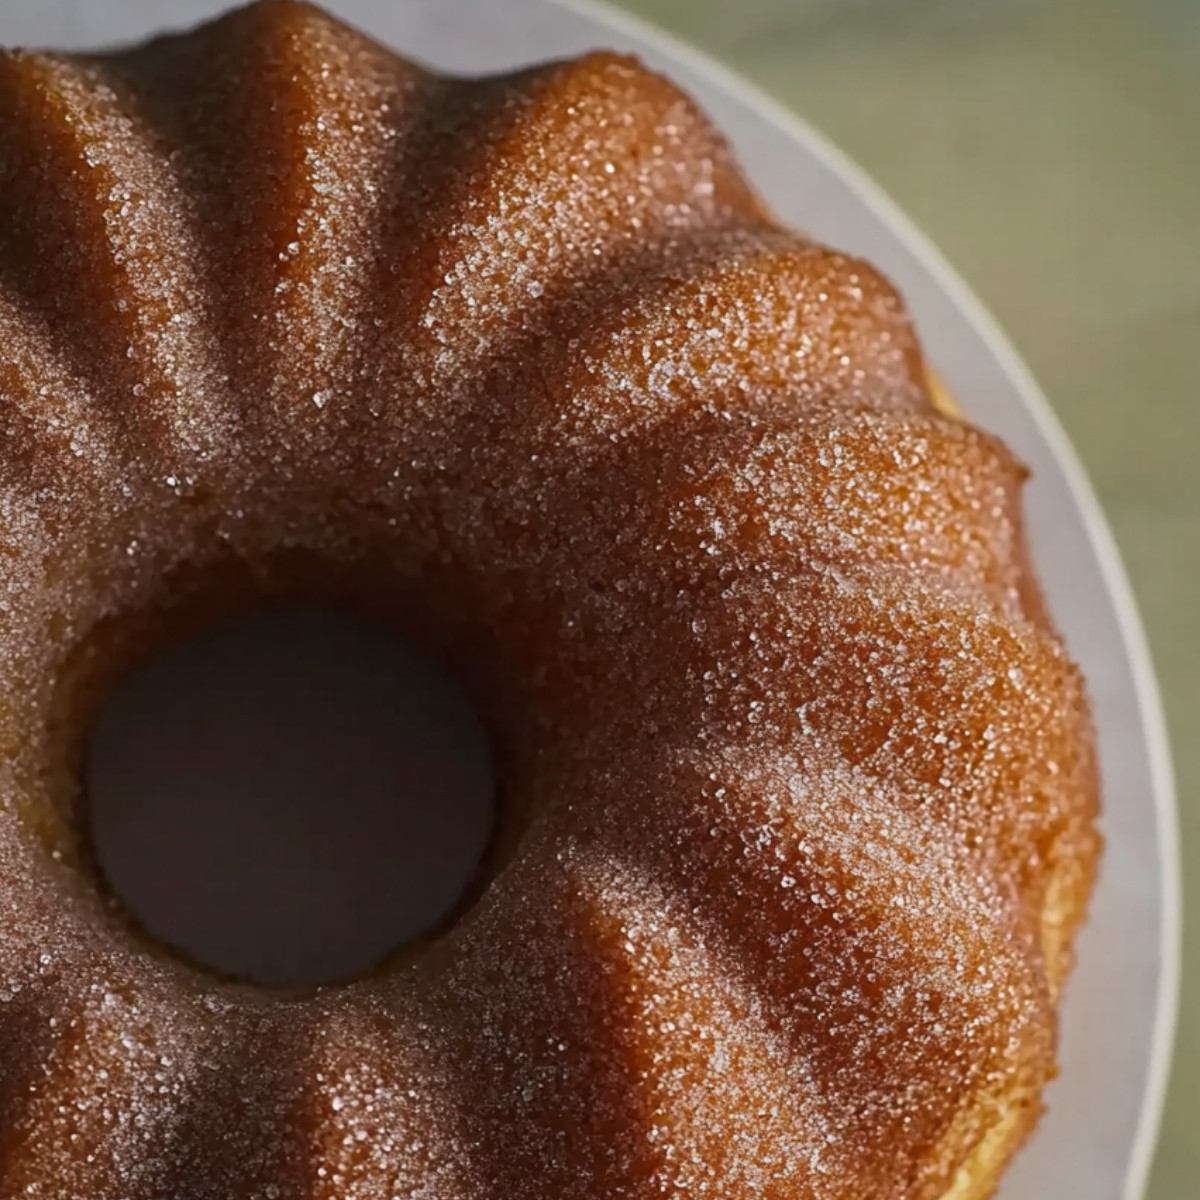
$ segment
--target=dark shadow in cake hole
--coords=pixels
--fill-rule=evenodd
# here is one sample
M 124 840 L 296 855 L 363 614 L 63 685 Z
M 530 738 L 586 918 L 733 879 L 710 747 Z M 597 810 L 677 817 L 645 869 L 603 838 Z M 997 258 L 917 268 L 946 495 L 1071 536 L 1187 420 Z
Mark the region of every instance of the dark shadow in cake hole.
M 397 638 L 367 623 L 315 608 L 291 608 L 226 617 L 151 658 L 119 680 L 102 704 L 87 746 L 86 783 L 92 850 L 111 889 L 143 931 L 193 962 L 223 975 L 277 988 L 350 980 L 450 922 L 472 893 L 495 833 L 496 805 L 492 763 L 484 731 L 459 685 L 435 664 Z

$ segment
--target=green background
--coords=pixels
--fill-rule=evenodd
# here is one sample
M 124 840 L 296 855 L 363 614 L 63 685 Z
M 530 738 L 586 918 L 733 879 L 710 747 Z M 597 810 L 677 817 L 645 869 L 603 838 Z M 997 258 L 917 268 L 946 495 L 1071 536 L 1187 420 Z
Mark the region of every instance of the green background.
M 1179 782 L 1187 913 L 1200 911 L 1200 731 L 1193 716 L 1200 707 L 1200 621 L 1194 596 L 1200 580 L 1200 192 L 1200 0 L 623 0 L 624 6 L 713 53 L 788 104 L 858 160 L 932 237 L 1000 320 L 1038 376 L 1091 474 L 1123 552 L 1146 622 L 1168 710 Z M 1190 1017 L 1200 1003 L 1200 921 L 1186 922 L 1184 988 L 1174 1074 L 1150 1196 L 1155 1200 L 1200 1197 L 1200 1031 Z

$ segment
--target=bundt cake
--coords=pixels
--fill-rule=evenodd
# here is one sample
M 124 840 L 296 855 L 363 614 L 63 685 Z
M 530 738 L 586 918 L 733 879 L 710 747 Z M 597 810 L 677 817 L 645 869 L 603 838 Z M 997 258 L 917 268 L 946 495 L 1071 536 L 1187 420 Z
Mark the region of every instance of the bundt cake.
M 629 1200 L 969 1200 L 986 1196 L 1035 1121 L 1053 1063 L 1057 1000 L 1095 867 L 1097 776 L 1085 689 L 1048 621 L 1025 550 L 1019 495 L 1023 471 L 1001 444 L 932 404 L 915 335 L 896 292 L 869 266 L 777 228 L 740 176 L 727 146 L 686 96 L 630 59 L 602 53 L 489 79 L 430 75 L 306 4 L 266 0 L 192 32 L 103 56 L 4 53 L 0 73 L 0 1197 L 57 1200 Z M 91 851 L 80 770 L 90 719 L 113 677 L 193 624 L 280 597 L 360 612 L 431 649 L 463 683 L 493 739 L 499 782 L 497 834 L 476 890 L 450 927 L 360 979 L 297 993 L 220 978 L 146 936 L 114 900 Z

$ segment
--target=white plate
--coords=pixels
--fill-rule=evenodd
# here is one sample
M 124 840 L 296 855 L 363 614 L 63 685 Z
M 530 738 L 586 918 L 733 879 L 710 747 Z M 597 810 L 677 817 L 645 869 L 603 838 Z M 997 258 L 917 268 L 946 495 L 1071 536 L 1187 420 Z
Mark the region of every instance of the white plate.
M 1090 682 L 1098 722 L 1105 795 L 1106 858 L 1063 1015 L 1062 1076 L 1048 1092 L 1049 1114 L 1001 1189 L 1006 1200 L 1136 1200 L 1143 1192 L 1160 1113 L 1176 1011 L 1180 913 L 1177 834 L 1170 765 L 1159 699 L 1135 607 L 1113 540 L 1079 464 L 1034 381 L 980 305 L 932 247 L 870 180 L 807 126 L 709 60 L 627 17 L 589 4 L 554 0 L 327 0 L 327 7 L 405 53 L 447 70 L 486 72 L 602 46 L 634 51 L 696 95 L 734 142 L 751 177 L 781 218 L 821 239 L 874 260 L 895 278 L 915 314 L 930 357 L 972 420 L 1000 434 L 1034 470 L 1027 498 L 1036 559 L 1057 620 Z M 197 22 L 227 6 L 219 0 L 41 0 L 38 4 L 0 0 L 0 42 L 69 48 L 132 40 L 154 30 Z

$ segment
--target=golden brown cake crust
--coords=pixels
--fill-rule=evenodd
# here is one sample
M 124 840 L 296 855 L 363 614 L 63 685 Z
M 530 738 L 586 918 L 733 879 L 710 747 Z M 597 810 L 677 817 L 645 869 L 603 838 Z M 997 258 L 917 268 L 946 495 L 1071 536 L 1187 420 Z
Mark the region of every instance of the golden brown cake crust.
M 896 293 L 871 267 L 773 227 L 696 105 L 633 61 L 606 53 L 477 82 L 430 76 L 307 5 L 269 0 L 199 30 L 108 57 L 0 56 L 0 1098 L 0 1199 L 593 1200 L 715 1196 L 725 1200 L 929 1200 L 983 1196 L 1033 1123 L 1053 1062 L 1055 1004 L 1094 870 L 1096 787 L 1091 725 L 1080 679 L 1047 621 L 1023 549 L 1018 466 L 999 443 L 931 405 L 915 336 Z M 496 744 L 507 823 L 485 893 L 437 943 L 343 986 L 292 996 L 222 981 L 151 945 L 108 902 L 91 863 L 79 797 L 79 734 L 105 681 L 190 620 L 278 595 L 317 598 L 366 612 L 434 648 L 468 688 Z

